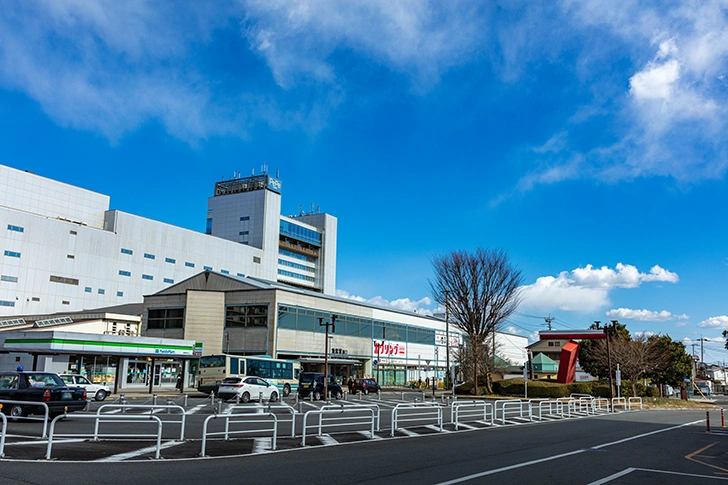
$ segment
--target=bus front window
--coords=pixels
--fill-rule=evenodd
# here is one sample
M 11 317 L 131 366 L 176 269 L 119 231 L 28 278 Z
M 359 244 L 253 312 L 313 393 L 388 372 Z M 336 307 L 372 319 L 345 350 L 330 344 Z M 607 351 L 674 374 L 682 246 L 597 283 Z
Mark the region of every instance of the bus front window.
M 225 356 L 205 356 L 200 358 L 200 368 L 212 368 L 225 367 Z

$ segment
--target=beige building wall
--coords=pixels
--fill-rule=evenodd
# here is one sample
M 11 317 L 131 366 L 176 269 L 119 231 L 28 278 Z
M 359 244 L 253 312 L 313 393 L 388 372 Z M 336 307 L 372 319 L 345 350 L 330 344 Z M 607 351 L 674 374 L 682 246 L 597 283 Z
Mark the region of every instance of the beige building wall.
M 225 292 L 188 290 L 184 327 L 184 339 L 199 342 L 204 342 L 204 355 L 223 353 L 223 333 L 225 321 Z

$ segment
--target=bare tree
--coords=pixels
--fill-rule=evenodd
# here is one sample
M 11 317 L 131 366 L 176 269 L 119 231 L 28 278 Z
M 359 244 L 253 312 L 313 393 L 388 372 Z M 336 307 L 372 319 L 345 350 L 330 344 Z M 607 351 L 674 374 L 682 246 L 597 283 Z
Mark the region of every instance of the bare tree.
M 491 393 L 490 380 L 487 368 L 488 359 L 478 359 L 482 352 L 480 348 L 493 333 L 516 309 L 520 302 L 519 288 L 523 279 L 521 271 L 515 268 L 509 261 L 505 251 L 499 250 L 478 248 L 474 254 L 463 251 L 454 251 L 433 259 L 434 278 L 429 281 L 434 300 L 448 310 L 453 325 L 467 334 L 472 345 L 474 392 L 478 395 L 478 370 L 481 365 L 486 364 L 486 389 Z

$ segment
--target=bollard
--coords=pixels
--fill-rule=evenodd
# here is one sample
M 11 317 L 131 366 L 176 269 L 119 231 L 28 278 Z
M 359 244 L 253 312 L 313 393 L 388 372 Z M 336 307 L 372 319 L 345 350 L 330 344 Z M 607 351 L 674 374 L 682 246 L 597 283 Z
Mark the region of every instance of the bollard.
M 238 394 L 236 394 L 236 404 L 238 404 L 239 406 L 240 402 L 240 395 Z
M 223 402 L 221 398 L 217 403 L 217 414 L 221 414 L 222 412 L 222 406 Z
M 404 401 L 404 392 L 401 392 L 401 400 Z
M 380 400 L 381 400 L 381 390 L 377 390 L 377 399 Z
M 345 391 L 343 392 L 344 396 L 344 401 L 347 401 L 348 399 L 348 391 Z
M 425 393 L 424 391 L 421 392 L 422 396 L 422 401 L 425 401 L 426 398 Z
M 724 410 L 725 409 L 721 408 L 721 428 L 725 428 L 725 421 L 724 414 Z
M 263 402 L 263 396 L 262 392 L 259 392 L 258 401 L 259 404 L 262 404 Z
M 127 402 L 124 394 L 120 394 L 120 401 L 122 405 L 128 404 L 127 403 Z M 124 407 L 122 407 L 122 414 L 125 414 L 126 412 L 126 408 Z
M 312 392 L 314 391 L 310 392 L 309 397 L 310 397 L 310 401 L 313 402 L 314 400 L 314 392 Z
M 706 433 L 711 433 L 710 428 L 710 420 L 709 411 L 706 411 Z
M 358 396 L 360 401 L 362 400 L 362 394 L 363 394 L 362 392 L 358 392 Z
M 188 397 L 190 397 L 186 394 L 184 394 L 183 399 L 183 406 L 186 407 L 188 406 Z
M 155 406 L 157 405 L 158 394 L 153 394 L 152 399 L 152 405 Z
M 171 398 L 167 398 L 166 403 L 169 407 L 170 406 L 174 404 L 172 399 Z M 166 412 L 167 414 L 171 414 L 171 408 L 167 408 Z
M 215 395 L 214 391 L 211 391 L 210 397 L 211 399 L 211 404 L 214 408 L 215 402 Z
M 298 412 L 299 414 L 302 413 L 302 401 L 299 401 L 298 404 Z

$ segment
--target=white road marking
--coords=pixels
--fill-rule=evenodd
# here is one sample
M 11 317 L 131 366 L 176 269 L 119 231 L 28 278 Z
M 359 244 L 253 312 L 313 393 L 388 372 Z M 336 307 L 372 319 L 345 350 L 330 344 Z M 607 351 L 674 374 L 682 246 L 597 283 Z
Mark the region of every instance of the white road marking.
M 438 485 L 452 485 L 468 481 L 503 472 L 517 469 L 570 456 L 619 444 L 633 440 L 656 434 L 681 428 L 687 426 L 703 423 L 703 419 L 691 422 L 629 437 L 589 448 L 580 449 L 569 452 L 520 463 L 496 469 L 486 471 L 458 478 L 437 484 Z
M 186 414 L 194 414 L 206 407 L 208 406 L 205 404 L 201 404 L 203 405 L 198 405 L 186 411 Z
M 340 443 L 329 435 L 325 434 L 320 435 L 315 437 L 320 441 L 322 445 L 333 445 L 338 444 Z
M 481 429 L 477 427 L 462 423 L 458 423 L 457 428 L 457 429 L 461 428 L 470 429 Z
M 439 432 L 449 433 L 450 431 L 443 428 L 442 431 L 439 426 L 433 425 L 426 425 L 425 427 L 432 430 Z
M 272 445 L 272 438 L 255 438 L 254 440 L 252 453 L 255 454 L 265 453 L 266 452 L 271 451 Z
M 490 426 L 501 426 L 497 424 L 485 421 L 474 421 L 477 423 Z
M 373 437 L 369 431 L 358 431 L 358 433 L 359 433 L 365 437 L 371 439 L 383 439 L 383 438 L 375 434 L 374 433 Z
M 12 446 L 34 445 L 43 444 L 47 445 L 48 441 L 47 439 L 42 440 L 23 442 L 15 442 L 5 443 L 5 447 Z M 72 443 L 88 441 L 85 439 L 66 439 L 62 440 L 54 439 L 54 443 Z
M 92 461 L 97 462 L 117 462 L 136 457 L 142 455 L 155 452 L 157 446 L 153 446 L 144 448 L 99 459 Z M 161 450 L 176 446 L 184 443 L 184 441 L 169 441 L 161 444 L 160 449 Z
M 609 476 L 593 482 L 587 485 L 602 485 L 621 477 L 627 475 L 632 472 L 636 470 L 635 468 L 628 468 Z
M 619 478 L 635 471 L 640 471 L 647 472 L 690 477 L 705 478 L 727 481 L 728 477 L 724 477 L 678 472 L 664 470 L 660 470 L 641 468 L 627 468 L 627 469 L 591 483 L 588 485 L 600 485 L 605 484 L 615 479 Z
M 399 431 L 407 436 L 420 436 L 420 434 L 409 430 L 404 428 L 398 428 L 397 431 Z

